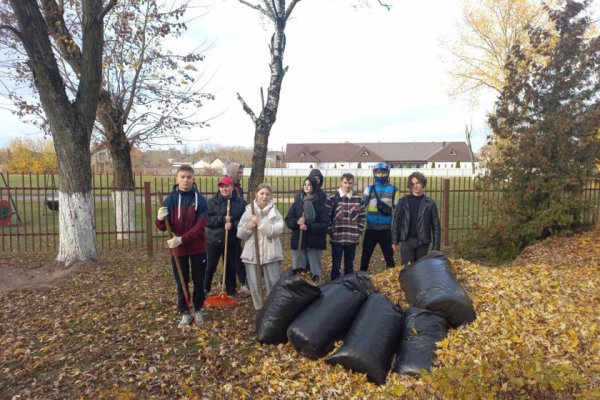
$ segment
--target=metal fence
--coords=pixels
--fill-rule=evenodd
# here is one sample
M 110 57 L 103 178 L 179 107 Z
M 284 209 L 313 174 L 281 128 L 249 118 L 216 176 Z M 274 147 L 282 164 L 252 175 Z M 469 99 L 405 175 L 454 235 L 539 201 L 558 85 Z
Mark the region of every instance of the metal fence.
M 59 225 L 57 212 L 60 206 L 57 195 L 58 177 L 34 174 L 20 175 L 3 174 L 0 184 L 0 253 L 31 251 L 48 252 L 57 250 Z M 156 212 L 165 195 L 171 192 L 174 181 L 173 177 L 154 177 L 139 175 L 135 176 L 135 188 L 132 200 L 135 219 L 133 224 L 123 224 L 123 215 L 115 215 L 115 199 L 113 193 L 113 177 L 109 175 L 94 175 L 93 182 L 97 244 L 100 249 L 123 248 L 136 248 L 144 250 L 151 256 L 157 249 L 165 249 L 166 233 L 156 230 L 154 223 Z M 477 226 L 487 226 L 490 222 L 484 200 L 498 201 L 499 192 L 481 192 L 476 189 L 476 178 L 464 177 L 429 177 L 425 192 L 435 200 L 439 208 L 442 228 L 442 245 L 450 246 Z M 266 177 L 273 190 L 273 198 L 284 217 L 303 181 L 304 177 Z M 588 202 L 588 206 L 582 216 L 585 223 L 593 223 L 600 218 L 600 179 L 590 182 L 584 190 L 584 196 Z M 196 176 L 196 183 L 199 189 L 209 200 L 217 191 L 218 176 Z M 327 194 L 332 193 L 339 185 L 340 177 L 324 177 L 323 188 Z M 373 182 L 371 177 L 355 177 L 355 191 L 363 192 Z M 406 177 L 391 177 L 391 183 L 398 187 L 401 195 L 408 192 Z M 247 187 L 248 183 L 246 178 L 242 186 Z

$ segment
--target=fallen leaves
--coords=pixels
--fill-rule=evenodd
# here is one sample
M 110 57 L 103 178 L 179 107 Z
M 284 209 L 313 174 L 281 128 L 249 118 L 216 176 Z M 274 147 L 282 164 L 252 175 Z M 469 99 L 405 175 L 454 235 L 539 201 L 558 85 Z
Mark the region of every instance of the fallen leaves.
M 177 316 L 174 312 L 175 293 L 172 275 L 166 260 L 151 260 L 113 251 L 99 263 L 80 272 L 64 287 L 19 290 L 0 296 L 0 398 L 19 395 L 23 398 L 117 398 L 263 399 L 331 398 L 364 399 L 407 398 L 600 398 L 600 343 L 597 339 L 600 325 L 600 232 L 596 230 L 569 238 L 553 238 L 527 249 L 515 262 L 503 267 L 485 267 L 463 260 L 453 260 L 453 270 L 472 298 L 478 317 L 473 323 L 451 331 L 438 345 L 438 356 L 431 374 L 417 378 L 390 374 L 386 385 L 379 387 L 369 383 L 364 375 L 301 357 L 290 345 L 268 346 L 257 343 L 253 329 L 255 314 L 248 295 L 238 295 L 239 308 L 205 310 L 206 328 L 177 329 Z M 373 276 L 375 286 L 393 302 L 407 307 L 398 279 L 399 267 L 383 271 Z

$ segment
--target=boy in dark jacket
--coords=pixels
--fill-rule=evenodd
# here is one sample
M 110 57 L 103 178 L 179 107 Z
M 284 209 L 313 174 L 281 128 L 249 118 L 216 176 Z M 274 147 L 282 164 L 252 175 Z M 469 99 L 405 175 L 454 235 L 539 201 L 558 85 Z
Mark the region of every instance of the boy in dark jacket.
M 227 247 L 227 255 L 225 283 L 228 296 L 236 296 L 236 268 L 239 258 L 240 239 L 237 238 L 237 230 L 238 224 L 245 210 L 246 202 L 235 193 L 233 180 L 226 176 L 219 179 L 218 185 L 219 189 L 217 193 L 208 203 L 207 239 L 208 243 L 207 249 L 208 249 L 207 257 L 208 261 L 206 274 L 205 285 L 206 293 L 210 292 L 214 273 L 215 273 L 219 260 L 224 255 L 225 247 Z M 225 231 L 229 231 L 227 235 L 227 243 L 225 243 Z M 229 215 L 227 215 L 227 204 L 229 200 Z
M 394 216 L 394 227 L 392 235 L 392 246 L 395 252 L 400 241 L 401 243 L 401 264 L 406 265 L 410 262 L 414 262 L 426 255 L 428 252 L 430 244 L 433 244 L 433 250 L 440 250 L 440 243 L 441 233 L 440 222 L 437 207 L 434 200 L 424 194 L 424 189 L 426 185 L 426 178 L 421 172 L 413 172 L 408 178 L 407 186 L 411 190 L 411 194 L 405 196 L 401 199 Z
M 177 169 L 176 178 L 176 183 L 171 194 L 164 199 L 163 207 L 159 208 L 155 226 L 162 231 L 166 230 L 165 218 L 169 218 L 174 237 L 167 241 L 174 276 L 176 281 L 178 298 L 177 309 L 183 315 L 179 327 L 190 325 L 195 318 L 197 324 L 203 324 L 202 308 L 205 300 L 204 287 L 204 279 L 206 271 L 206 236 L 205 229 L 207 218 L 207 203 L 205 197 L 200 194 L 194 183 L 194 170 L 188 165 L 183 165 Z M 194 303 L 195 315 L 190 315 L 186 306 L 183 290 L 178 275 L 174 257 L 179 257 L 186 289 L 189 283 L 190 262 L 194 287 L 192 299 Z

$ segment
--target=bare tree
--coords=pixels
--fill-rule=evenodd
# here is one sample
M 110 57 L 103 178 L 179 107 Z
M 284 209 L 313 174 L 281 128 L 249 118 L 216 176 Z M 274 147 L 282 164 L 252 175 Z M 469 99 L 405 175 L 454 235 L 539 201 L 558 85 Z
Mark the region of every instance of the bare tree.
M 256 10 L 274 24 L 274 32 L 271 38 L 270 49 L 271 58 L 270 65 L 271 74 L 269 87 L 267 93 L 267 98 L 265 103 L 264 94 L 261 88 L 261 110 L 258 117 L 238 92 L 237 96 L 242 105 L 244 110 L 250 117 L 255 125 L 254 146 L 252 161 L 252 170 L 249 181 L 249 189 L 248 193 L 252 193 L 255 187 L 264 180 L 264 171 L 268 147 L 268 140 L 271 129 L 276 119 L 280 97 L 282 82 L 288 67 L 283 68 L 283 58 L 286 44 L 285 29 L 288 20 L 296 5 L 301 0 L 291 0 L 286 7 L 286 0 L 278 0 L 259 2 L 264 4 L 254 4 L 244 0 L 238 0 L 243 4 Z
M 117 239 L 131 239 L 136 226 L 133 171 L 130 153 L 133 146 L 150 145 L 165 138 L 175 138 L 180 141 L 180 130 L 205 126 L 207 122 L 192 118 L 205 100 L 214 98 L 211 94 L 203 93 L 198 85 L 201 75 L 197 64 L 204 58 L 197 49 L 185 54 L 178 54 L 162 44 L 166 40 L 178 38 L 187 28 L 184 18 L 189 6 L 189 0 L 175 0 L 171 3 L 160 3 L 153 0 L 123 0 L 116 5 L 106 18 L 103 81 L 97 114 L 95 150 L 109 149 L 114 173 L 113 192 Z M 77 77 L 82 75 L 82 52 L 80 46 L 81 31 L 77 26 L 81 16 L 76 12 L 79 2 L 58 2 L 54 0 L 44 0 L 42 10 L 57 53 L 61 57 L 59 66 L 68 91 L 74 94 L 77 90 Z M 44 128 L 45 117 L 39 104 L 33 104 L 14 92 L 11 97 L 22 115 L 33 113 L 40 117 Z M 22 69 L 22 61 L 17 59 L 13 64 Z M 30 78 L 33 86 L 31 75 L 21 75 L 24 79 Z
M 472 173 L 475 174 L 475 168 L 474 153 L 472 147 L 471 141 L 472 131 L 472 124 L 470 125 L 465 124 L 465 136 L 469 152 L 471 163 L 472 169 Z
M 52 46 L 47 22 L 44 18 L 36 0 L 10 0 L 13 21 L 4 13 L 1 28 L 10 32 L 26 53 L 29 67 L 34 77 L 35 85 L 51 131 L 53 135 L 58 162 L 60 181 L 59 201 L 60 205 L 59 220 L 60 242 L 57 260 L 69 264 L 79 261 L 94 260 L 97 256 L 91 180 L 90 143 L 102 79 L 103 19 L 114 5 L 117 0 L 110 0 L 104 7 L 101 1 L 83 0 L 80 8 L 82 37 L 81 70 L 76 95 L 73 100 L 69 99 Z

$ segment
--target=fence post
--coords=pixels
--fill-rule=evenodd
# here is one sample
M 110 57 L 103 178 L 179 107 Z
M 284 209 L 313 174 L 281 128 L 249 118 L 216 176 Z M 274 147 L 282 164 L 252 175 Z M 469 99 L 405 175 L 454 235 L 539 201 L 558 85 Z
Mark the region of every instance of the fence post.
M 450 185 L 450 179 L 444 177 L 443 182 L 443 211 L 442 234 L 442 239 L 444 247 L 449 245 L 449 217 Z
M 153 251 L 152 228 L 152 205 L 151 198 L 152 200 L 150 182 L 144 182 L 144 200 L 145 206 L 146 228 L 146 237 L 147 255 L 151 258 L 153 255 Z

